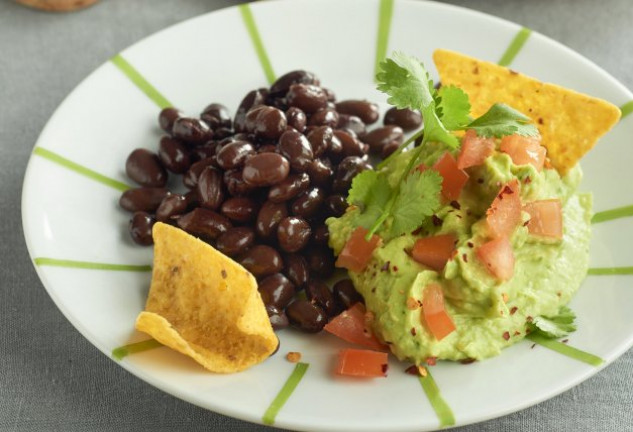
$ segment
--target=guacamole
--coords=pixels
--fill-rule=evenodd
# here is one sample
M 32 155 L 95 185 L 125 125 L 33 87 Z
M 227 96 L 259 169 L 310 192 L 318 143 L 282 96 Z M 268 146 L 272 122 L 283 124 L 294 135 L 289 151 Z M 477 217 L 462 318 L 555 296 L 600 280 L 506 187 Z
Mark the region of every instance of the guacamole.
M 563 305 L 568 303 L 586 275 L 590 237 L 591 195 L 576 193 L 582 176 L 580 167 L 576 166 L 562 177 L 555 169 L 546 168 L 539 170 L 530 164 L 516 165 L 508 154 L 496 150 L 481 164 L 467 169 L 469 179 L 456 201 L 445 200 L 430 220 L 414 232 L 391 238 L 385 237 L 381 245 L 374 250 L 368 265 L 360 272 L 349 272 L 355 287 L 364 298 L 367 310 L 373 315 L 373 331 L 399 359 L 421 364 L 430 358 L 455 360 L 482 359 L 497 355 L 502 349 L 526 337 L 527 324 L 536 316 L 555 316 Z M 490 238 L 485 214 L 499 192 L 500 186 L 514 179 L 519 180 L 521 203 L 558 198 L 562 205 L 563 231 L 562 239 L 539 237 L 528 232 L 527 223 L 530 217 L 524 210 L 521 214 L 524 223 L 514 229 L 510 237 L 514 258 L 514 274 L 507 282 L 496 279 L 482 263 L 475 251 Z M 446 311 L 454 323 L 455 330 L 439 340 L 430 332 L 423 319 L 421 307 L 410 307 L 409 299 L 422 299 L 424 287 L 437 282 L 442 288 Z M 432 270 L 413 259 L 410 252 L 418 238 L 452 233 L 457 239 L 454 253 L 441 271 Z M 337 255 L 342 251 L 362 211 L 352 205 L 342 217 L 327 219 L 330 235 L 330 245 Z M 429 142 L 422 151 L 421 162 L 429 168 L 449 150 L 456 157 L 458 152 L 441 143 Z M 385 167 L 389 183 L 395 188 L 411 156 L 410 151 L 401 153 Z M 389 228 L 388 220 L 378 234 Z

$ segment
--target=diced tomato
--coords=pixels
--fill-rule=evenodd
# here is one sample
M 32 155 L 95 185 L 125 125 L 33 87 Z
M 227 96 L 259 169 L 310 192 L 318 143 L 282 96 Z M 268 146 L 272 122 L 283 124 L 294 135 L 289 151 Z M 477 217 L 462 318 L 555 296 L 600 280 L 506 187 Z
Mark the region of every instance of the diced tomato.
M 543 167 L 545 159 L 546 151 L 545 147 L 540 145 L 540 137 L 526 137 L 518 135 L 509 135 L 502 138 L 500 146 L 500 150 L 508 154 L 515 165 L 533 164 L 539 172 Z
M 515 260 L 511 244 L 508 237 L 504 236 L 490 241 L 477 248 L 476 255 L 492 275 L 501 281 L 506 281 L 512 278 L 514 271 L 514 264 Z
M 530 219 L 527 226 L 530 233 L 534 235 L 562 239 L 563 233 L 562 205 L 560 199 L 549 199 L 547 200 L 542 200 L 526 203 L 523 209 L 530 214 Z
M 469 175 L 464 170 L 459 169 L 456 161 L 450 152 L 446 152 L 433 166 L 433 169 L 437 171 L 443 178 L 442 185 L 442 195 L 448 200 L 457 200 L 461 192 L 469 177 Z
M 335 370 L 335 374 L 362 377 L 386 377 L 388 368 L 388 354 L 384 352 L 378 352 L 369 350 L 351 349 L 344 349 L 339 351 L 338 359 Z
M 361 303 L 356 303 L 331 320 L 324 328 L 328 332 L 348 342 L 360 345 L 379 351 L 388 351 L 387 347 L 378 341 L 378 340 L 368 327 L 367 329 L 365 317 L 366 311 L 365 306 Z
M 356 272 L 360 272 L 364 270 L 370 260 L 372 255 L 380 240 L 379 236 L 373 234 L 369 241 L 365 240 L 368 230 L 362 227 L 358 227 L 354 231 L 340 253 L 336 262 L 336 267 L 341 267 Z
M 453 256 L 457 239 L 455 235 L 451 234 L 444 234 L 418 239 L 415 243 L 411 253 L 413 259 L 418 262 L 429 267 L 438 272 L 442 271 L 447 261 Z
M 502 186 L 499 192 L 493 201 L 490 207 L 486 212 L 487 218 L 487 222 L 493 237 L 510 236 L 516 227 L 522 221 L 521 212 L 520 187 L 518 180 L 515 179 Z
M 424 322 L 430 331 L 438 341 L 441 340 L 456 329 L 455 325 L 445 309 L 444 298 L 442 289 L 439 284 L 434 283 L 426 286 L 423 293 L 423 297 L 422 301 Z
M 488 157 L 494 152 L 495 146 L 495 142 L 493 138 L 478 137 L 474 130 L 470 129 L 466 133 L 462 139 L 461 151 L 457 159 L 457 168 L 462 169 L 483 164 L 487 157 Z

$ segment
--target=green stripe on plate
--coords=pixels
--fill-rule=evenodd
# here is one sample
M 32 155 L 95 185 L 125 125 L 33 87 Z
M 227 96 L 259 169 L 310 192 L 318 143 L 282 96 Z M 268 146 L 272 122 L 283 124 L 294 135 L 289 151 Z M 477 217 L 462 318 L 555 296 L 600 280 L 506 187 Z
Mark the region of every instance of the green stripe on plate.
M 394 0 L 380 0 L 379 7 L 378 24 L 378 28 L 376 44 L 376 51 L 374 72 L 374 76 L 378 73 L 380 64 L 387 56 L 388 43 L 392 18 L 394 4 Z
M 129 185 L 103 175 L 99 173 L 63 157 L 56 153 L 41 147 L 35 147 L 33 153 L 78 173 L 91 179 L 111 187 L 120 191 L 124 191 L 132 188 Z
M 538 344 L 564 355 L 574 359 L 588 364 L 594 366 L 599 366 L 604 363 L 604 359 L 589 353 L 570 346 L 554 339 L 550 339 L 533 333 L 526 336 L 526 338 Z
M 140 272 L 148 272 L 152 270 L 151 265 L 131 265 L 119 264 L 103 263 L 80 261 L 42 257 L 38 257 L 34 259 L 35 264 L 39 266 L 52 266 L 73 268 L 97 270 L 121 271 Z
M 162 94 L 139 73 L 137 69 L 133 67 L 130 63 L 119 54 L 118 54 L 109 60 L 114 64 L 144 93 L 161 108 L 171 107 L 172 105 Z
M 587 274 L 588 275 L 633 275 L 633 267 L 605 267 L 601 268 L 589 268 Z
M 527 28 L 523 27 L 517 34 L 512 41 L 502 56 L 498 63 L 499 65 L 504 66 L 509 66 L 513 61 L 516 56 L 522 48 L 527 40 L 531 34 L 531 30 Z
M 440 427 L 450 426 L 455 424 L 455 420 L 453 412 L 441 395 L 440 391 L 428 367 L 427 369 L 427 376 L 418 376 L 419 380 L 426 395 L 440 422 Z
M 272 425 L 273 424 L 278 413 L 289 398 L 303 377 L 309 366 L 309 364 L 300 362 L 296 364 L 296 365 L 293 371 L 283 386 L 262 417 L 263 422 L 268 425 Z
M 261 65 L 267 80 L 271 85 L 276 79 L 275 74 L 258 30 L 256 23 L 249 5 L 247 4 L 243 4 L 239 6 L 244 24 L 246 27 Z
M 625 206 L 609 210 L 598 212 L 594 214 L 591 220 L 592 223 L 598 223 L 620 218 L 626 217 L 633 216 L 633 206 Z
M 112 357 L 119 361 L 130 354 L 132 354 L 149 350 L 163 346 L 161 343 L 154 339 L 146 340 L 121 346 L 113 349 L 112 352 Z
M 633 112 L 633 101 L 631 101 L 625 104 L 620 107 L 621 113 L 621 118 L 623 118 L 627 116 Z

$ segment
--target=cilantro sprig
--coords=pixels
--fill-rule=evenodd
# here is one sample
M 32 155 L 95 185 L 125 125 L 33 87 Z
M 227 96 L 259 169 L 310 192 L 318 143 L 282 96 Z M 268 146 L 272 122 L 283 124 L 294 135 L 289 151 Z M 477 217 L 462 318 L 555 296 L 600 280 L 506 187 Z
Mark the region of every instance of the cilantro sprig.
M 504 104 L 495 104 L 483 115 L 473 120 L 470 116 L 471 105 L 467 94 L 456 86 L 445 86 L 437 90 L 422 63 L 414 57 L 396 51 L 392 56 L 381 63 L 376 78 L 377 88 L 388 95 L 388 102 L 400 109 L 407 108 L 420 111 L 423 119 L 423 128 L 408 139 L 390 156 L 378 165 L 378 171 L 366 171 L 355 176 L 347 201 L 359 207 L 361 212 L 358 223 L 368 229 L 368 239 L 391 217 L 391 229 L 386 234 L 393 237 L 416 229 L 439 208 L 442 177 L 433 171 L 421 173 L 413 171 L 426 144 L 430 142 L 443 143 L 455 151 L 461 143 L 453 132 L 462 130 L 473 129 L 482 137 L 500 137 L 513 134 L 528 136 L 538 135 L 538 130 L 525 115 Z M 389 185 L 385 174 L 380 171 L 412 143 L 421 138 L 420 146 L 412 151 L 408 164 L 395 187 Z
M 534 318 L 528 325 L 531 334 L 538 334 L 547 338 L 561 338 L 576 330 L 575 318 L 576 318 L 575 314 L 568 306 L 562 306 L 557 316 L 551 317 L 547 317 L 539 316 Z

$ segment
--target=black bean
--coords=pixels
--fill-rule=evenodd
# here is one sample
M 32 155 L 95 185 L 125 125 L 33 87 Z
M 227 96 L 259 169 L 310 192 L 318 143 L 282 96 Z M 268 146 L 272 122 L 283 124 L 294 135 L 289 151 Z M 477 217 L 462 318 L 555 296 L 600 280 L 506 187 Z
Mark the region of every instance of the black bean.
M 284 258 L 284 267 L 283 272 L 297 288 L 301 288 L 309 280 L 309 269 L 307 261 L 302 255 L 296 254 L 287 254 Z
M 265 305 L 272 305 L 280 309 L 284 309 L 290 302 L 293 298 L 295 293 L 295 287 L 289 279 L 281 273 L 276 273 L 261 280 L 258 284 L 258 289 L 263 301 Z
M 217 152 L 216 159 L 219 166 L 226 170 L 238 168 L 242 167 L 246 159 L 250 156 L 256 154 L 255 149 L 251 143 L 239 140 L 227 144 L 221 147 Z
M 358 116 L 365 124 L 372 124 L 378 120 L 379 114 L 378 106 L 374 103 L 369 102 L 365 100 L 347 100 L 336 103 L 336 109 L 341 114 L 346 114 Z
M 270 201 L 266 201 L 262 206 L 257 216 L 255 228 L 257 234 L 263 239 L 268 240 L 273 239 L 276 234 L 277 228 L 282 220 L 287 217 L 288 213 L 287 208 L 285 203 L 277 203 Z
M 210 166 L 213 167 L 216 163 L 215 157 L 210 157 L 193 163 L 184 175 L 182 179 L 185 186 L 190 189 L 195 189 L 198 183 L 198 180 L 200 175 L 204 169 Z
M 322 87 L 324 92 L 326 93 L 327 98 L 328 102 L 335 102 L 336 100 L 336 96 L 334 92 L 330 89 L 328 88 Z
M 254 90 L 248 93 L 241 102 L 237 110 L 234 120 L 234 128 L 236 132 L 245 132 L 245 127 L 246 113 L 254 107 L 264 104 L 268 93 L 268 89 L 257 89 L 259 90 Z
M 367 132 L 367 129 L 365 124 L 358 116 L 346 114 L 340 114 L 338 123 L 335 128 L 343 130 L 350 131 L 358 137 L 362 139 Z
M 296 107 L 291 107 L 285 112 L 287 120 L 287 125 L 302 133 L 306 130 L 307 118 L 305 113 L 300 109 Z
M 161 110 L 159 114 L 158 121 L 160 126 L 162 130 L 170 134 L 171 134 L 174 122 L 178 118 L 182 116 L 182 112 L 172 107 L 168 107 Z
M 294 130 L 287 130 L 280 137 L 278 146 L 281 154 L 288 160 L 293 171 L 298 172 L 305 172 L 309 163 L 313 160 L 314 157 L 310 143 L 304 135 Z
M 297 107 L 301 109 L 307 114 L 311 114 L 327 106 L 327 95 L 321 88 L 314 85 L 306 84 L 294 84 L 290 86 L 286 98 L 289 105 Z
M 162 187 L 166 184 L 168 177 L 167 173 L 156 154 L 146 149 L 134 149 L 127 158 L 125 167 L 128 177 L 142 186 L 151 187 Z
M 360 141 L 348 131 L 342 130 L 334 130 L 334 136 L 339 139 L 342 145 L 342 151 L 345 157 L 352 156 L 361 156 L 365 153 L 363 147 L 362 142 Z
M 233 257 L 244 252 L 254 244 L 255 238 L 255 234 L 253 229 L 249 227 L 232 227 L 225 232 L 219 235 L 216 240 L 216 247 L 219 251 L 228 256 Z
M 337 127 L 339 120 L 339 115 L 334 109 L 328 108 L 324 108 L 312 114 L 309 120 L 308 124 L 311 126 L 324 126 Z
M 187 143 L 194 144 L 201 144 L 209 140 L 213 137 L 213 132 L 206 123 L 197 118 L 183 117 L 179 117 L 174 122 L 172 129 L 172 136 Z
M 341 217 L 345 212 L 348 206 L 346 199 L 343 195 L 338 194 L 334 194 L 327 197 L 325 201 L 325 208 L 328 216 Z
M 186 197 L 182 195 L 178 194 L 168 194 L 162 201 L 156 210 L 156 216 L 157 220 L 163 222 L 167 223 L 171 221 L 172 216 L 176 216 L 182 214 L 186 212 L 188 207 L 188 201 Z
M 325 193 L 320 187 L 312 187 L 299 195 L 292 203 L 290 207 L 292 214 L 307 219 L 317 214 L 321 207 L 325 199 Z
M 329 238 L 329 230 L 327 226 L 323 224 L 317 226 L 313 229 L 312 238 L 312 244 L 319 246 L 328 246 Z
M 124 209 L 131 212 L 142 211 L 150 213 L 155 212 L 161 202 L 170 192 L 165 188 L 156 188 L 140 187 L 138 188 L 132 188 L 123 192 L 119 200 L 119 205 Z
M 233 196 L 243 196 L 247 195 L 253 191 L 253 187 L 244 181 L 241 169 L 225 171 L 223 178 L 224 183 L 227 188 L 228 192 Z
M 322 280 L 315 279 L 308 282 L 305 287 L 306 298 L 312 303 L 322 308 L 328 316 L 332 317 L 336 315 L 339 309 L 332 293 L 328 287 Z
M 228 108 L 221 104 L 217 103 L 212 103 L 206 107 L 203 111 L 200 116 L 201 120 L 208 124 L 212 129 L 216 130 L 219 128 L 225 128 L 230 129 L 232 126 L 232 122 L 230 114 Z
M 191 163 L 194 163 L 201 160 L 209 158 L 215 158 L 217 152 L 221 146 L 218 142 L 212 140 L 204 144 L 195 147 L 189 151 L 189 159 Z M 218 163 L 214 161 L 213 166 L 219 167 Z
M 421 126 L 422 122 L 422 118 L 419 112 L 408 108 L 400 109 L 392 106 L 385 114 L 383 123 L 386 125 L 392 125 L 399 126 L 405 132 L 413 131 Z
M 280 249 L 286 252 L 296 252 L 304 248 L 307 244 L 311 235 L 311 228 L 308 222 L 298 217 L 291 216 L 283 219 L 279 224 L 277 231 L 277 237 Z
M 363 141 L 368 144 L 372 152 L 381 153 L 386 146 L 396 143 L 396 147 L 403 143 L 404 137 L 403 129 L 398 126 L 389 125 L 375 129 L 365 135 Z
M 334 271 L 334 257 L 332 252 L 329 248 L 323 247 L 310 247 L 305 252 L 305 256 L 310 272 L 314 275 L 321 278 L 326 278 L 332 275 Z
M 385 159 L 395 152 L 399 147 L 398 143 L 393 142 L 383 147 L 383 148 L 380 153 L 380 155 L 381 159 Z
M 134 242 L 140 245 L 146 246 L 153 245 L 152 230 L 155 220 L 149 213 L 139 211 L 134 213 L 129 223 L 129 231 Z
M 312 130 L 307 134 L 307 138 L 310 143 L 313 153 L 314 157 L 319 157 L 329 150 L 333 136 L 334 136 L 332 127 L 327 126 L 320 126 Z
M 180 141 L 165 135 L 160 141 L 158 155 L 164 167 L 171 172 L 178 174 L 182 174 L 190 167 L 191 163 L 187 147 Z
M 318 306 L 307 300 L 300 300 L 293 301 L 286 309 L 286 314 L 291 325 L 304 332 L 315 333 L 321 331 L 327 322 L 327 317 L 325 312 Z
M 313 160 L 308 166 L 307 171 L 309 175 L 311 184 L 323 188 L 329 188 L 332 182 L 332 177 L 334 172 L 328 159 L 324 158 Z
M 342 279 L 335 283 L 333 287 L 333 294 L 335 299 L 339 304 L 342 309 L 349 309 L 353 305 L 358 302 L 362 302 L 363 300 L 362 296 L 357 292 L 351 280 L 349 279 Z
M 283 262 L 280 254 L 272 247 L 265 245 L 255 245 L 240 256 L 239 262 L 243 266 L 257 278 L 259 279 L 281 271 L 283 267 Z
M 275 97 L 285 96 L 292 84 L 308 84 L 319 85 L 320 83 L 319 79 L 311 72 L 303 70 L 296 70 L 287 73 L 278 78 L 270 87 L 270 94 Z
M 334 134 L 331 140 L 329 147 L 325 154 L 331 161 L 335 163 L 339 163 L 345 156 L 342 143 L 340 139 Z
M 357 174 L 369 168 L 368 163 L 358 156 L 350 156 L 341 161 L 336 170 L 333 185 L 333 190 L 338 193 L 342 194 L 346 194 L 350 187 L 353 179 Z
M 251 133 L 258 137 L 273 140 L 278 138 L 283 133 L 287 126 L 287 120 L 284 112 L 274 107 L 262 105 L 253 108 L 247 112 L 245 122 L 245 128 L 248 133 Z
M 278 183 L 285 179 L 289 174 L 290 166 L 288 160 L 284 157 L 275 153 L 263 153 L 250 157 L 246 162 L 242 172 L 243 180 L 248 184 L 254 186 L 270 186 Z
M 237 222 L 246 223 L 254 220 L 258 212 L 259 208 L 257 202 L 251 198 L 247 197 L 232 197 L 223 202 L 221 208 L 221 213 L 230 219 Z
M 202 237 L 206 239 L 213 240 L 217 238 L 221 234 L 227 231 L 232 226 L 228 218 L 212 210 L 201 208 L 196 208 L 190 212 L 177 218 L 177 225 L 182 229 L 193 235 Z
M 288 327 L 289 323 L 288 319 L 285 312 L 283 310 L 271 305 L 266 305 L 266 311 L 269 317 L 270 322 L 273 329 L 277 330 Z
M 221 140 L 228 137 L 232 136 L 234 132 L 232 129 L 226 128 L 224 127 L 220 127 L 214 130 L 214 139 Z
M 268 194 L 268 200 L 275 202 L 283 202 L 293 198 L 307 189 L 310 184 L 310 179 L 307 173 L 301 173 L 297 174 L 290 174 L 286 179 L 275 185 L 270 187 Z
M 221 172 L 212 166 L 208 166 L 201 172 L 196 186 L 196 190 L 198 194 L 199 202 L 202 207 L 208 208 L 214 210 L 218 209 L 224 200 L 223 180 L 223 176 Z

